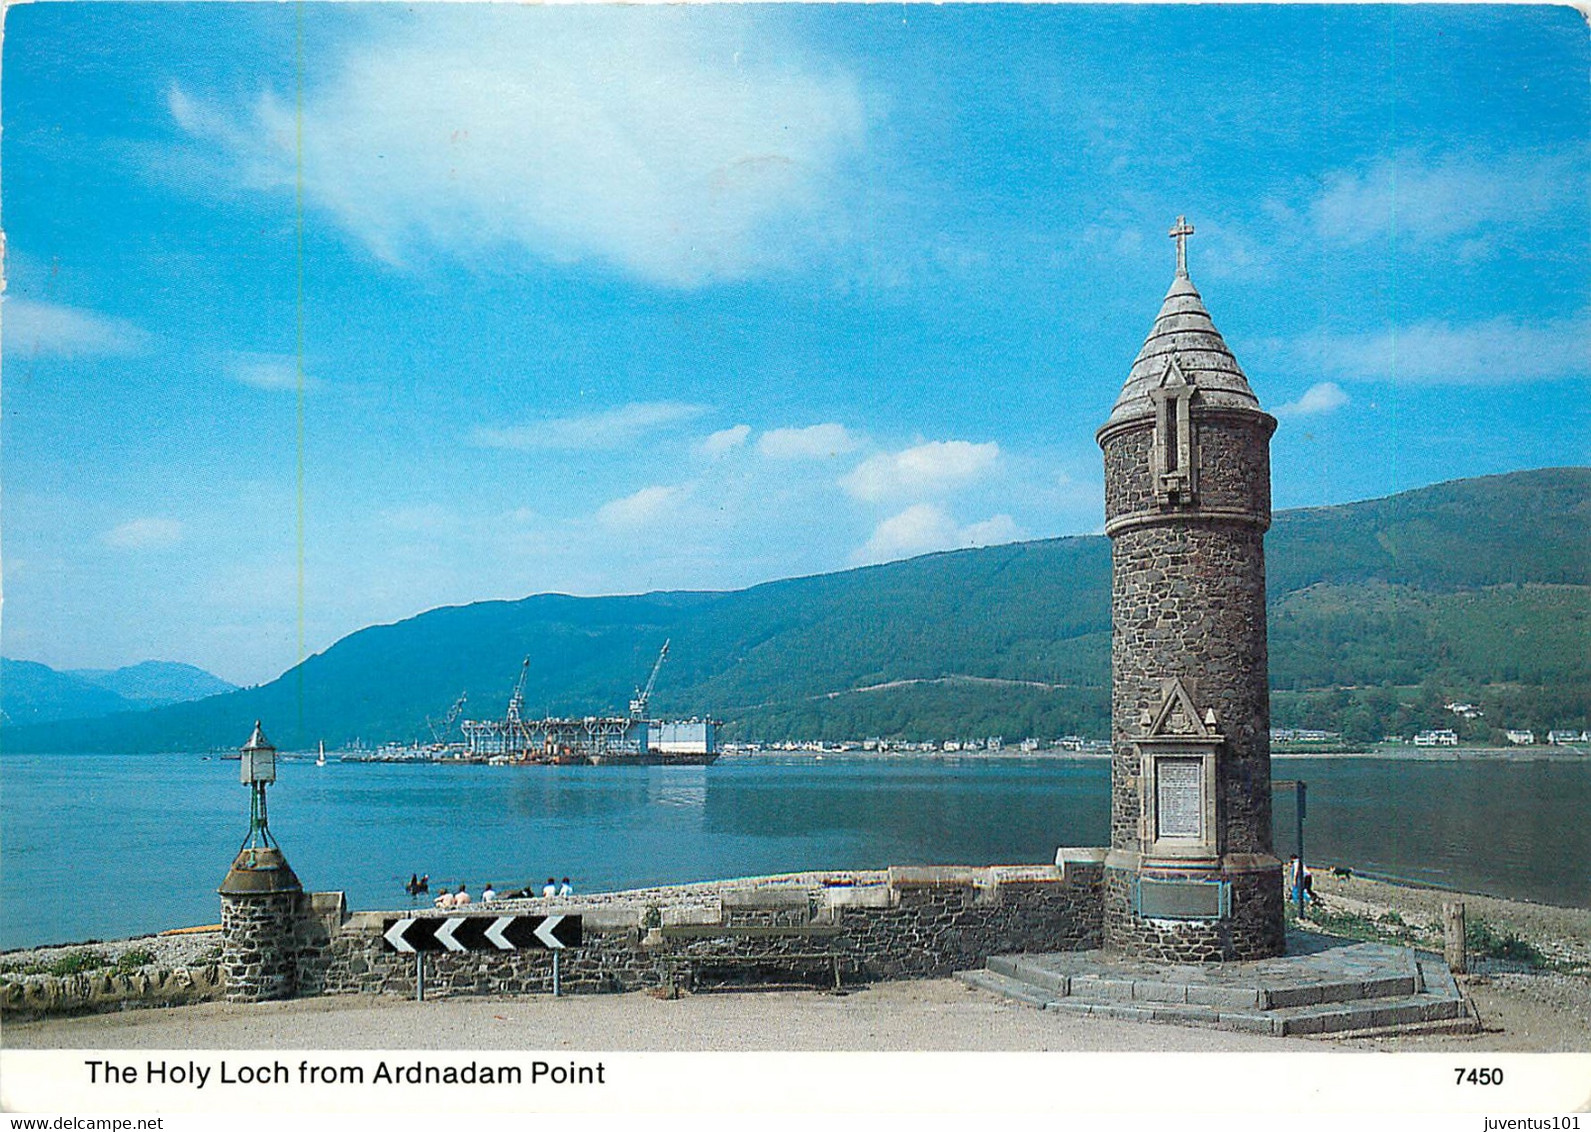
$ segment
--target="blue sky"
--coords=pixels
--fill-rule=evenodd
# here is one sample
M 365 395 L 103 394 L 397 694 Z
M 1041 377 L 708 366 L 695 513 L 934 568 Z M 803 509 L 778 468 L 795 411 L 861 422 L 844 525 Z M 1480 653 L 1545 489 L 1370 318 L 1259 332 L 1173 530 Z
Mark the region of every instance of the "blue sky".
M 554 590 L 586 594 L 742 585 L 953 547 L 1098 531 L 1102 522 L 1100 457 L 1093 439 L 1172 278 L 1174 217 L 1189 216 L 1191 274 L 1261 399 L 1283 422 L 1272 447 L 1277 507 L 1346 502 L 1461 476 L 1587 461 L 1591 325 L 1591 59 L 1584 19 L 1568 8 L 907 6 L 557 7 L 124 3 L 19 5 L 6 12 L 3 70 L 4 376 L 1 451 L 5 654 L 69 668 L 184 659 L 238 682 L 261 682 L 355 629 L 443 605 Z

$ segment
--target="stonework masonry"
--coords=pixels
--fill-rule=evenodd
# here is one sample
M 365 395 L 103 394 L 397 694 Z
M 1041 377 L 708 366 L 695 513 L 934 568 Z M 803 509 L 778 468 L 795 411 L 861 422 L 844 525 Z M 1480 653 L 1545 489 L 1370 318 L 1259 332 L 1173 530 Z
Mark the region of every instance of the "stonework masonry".
M 97 971 L 61 976 L 38 974 L 0 980 L 0 1015 L 12 1020 L 65 1015 L 112 1012 L 133 1008 L 185 1005 L 223 998 L 224 982 L 220 967 L 213 962 L 129 971 Z
M 1270 524 L 1269 441 L 1277 422 L 1263 411 L 1187 275 L 1184 242 L 1193 229 L 1178 218 L 1178 269 L 1154 325 L 1098 438 L 1104 456 L 1107 534 L 1112 540 L 1112 783 L 1111 850 L 1105 861 L 1103 920 L 1106 947 L 1135 957 L 1173 962 L 1254 959 L 1278 955 L 1285 947 L 1280 862 L 1272 855 L 1268 677 L 1263 537 Z
M 822 873 L 723 883 L 713 898 L 673 903 L 663 894 L 644 904 L 623 899 L 592 905 L 538 899 L 495 903 L 494 913 L 578 912 L 583 918 L 583 944 L 561 953 L 560 986 L 567 993 L 623 992 L 656 987 L 698 988 L 715 983 L 753 983 L 792 979 L 822 985 L 838 974 L 843 981 L 936 977 L 982 965 L 990 955 L 1014 951 L 1082 950 L 1102 945 L 1102 854 L 1097 852 L 1057 866 L 899 868 L 872 874 L 848 874 L 849 884 L 826 883 Z M 383 948 L 382 923 L 403 913 L 357 913 L 330 927 L 331 918 L 343 915 L 337 894 L 316 894 L 323 912 L 303 917 L 294 930 L 295 965 L 291 981 L 296 995 L 377 994 L 412 996 L 415 992 L 415 957 Z M 540 949 L 509 952 L 428 953 L 427 996 L 548 994 L 552 987 L 551 953 Z
M 221 966 L 226 980 L 228 1001 L 260 1001 L 293 997 L 295 992 L 297 959 L 293 945 L 298 929 L 299 912 L 304 893 L 274 893 L 262 895 L 234 896 L 223 895 L 221 899 L 223 944 Z

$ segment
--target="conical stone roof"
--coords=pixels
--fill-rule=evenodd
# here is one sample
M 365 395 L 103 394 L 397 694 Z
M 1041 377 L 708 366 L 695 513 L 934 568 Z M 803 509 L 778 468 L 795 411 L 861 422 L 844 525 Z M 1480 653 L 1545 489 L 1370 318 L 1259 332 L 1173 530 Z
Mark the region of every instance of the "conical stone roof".
M 1200 295 L 1185 272 L 1177 272 L 1149 334 L 1132 367 L 1105 426 L 1155 413 L 1149 392 L 1160 385 L 1173 356 L 1186 381 L 1200 391 L 1196 404 L 1207 407 L 1238 408 L 1261 412 L 1260 405 L 1236 359 L 1214 325 Z

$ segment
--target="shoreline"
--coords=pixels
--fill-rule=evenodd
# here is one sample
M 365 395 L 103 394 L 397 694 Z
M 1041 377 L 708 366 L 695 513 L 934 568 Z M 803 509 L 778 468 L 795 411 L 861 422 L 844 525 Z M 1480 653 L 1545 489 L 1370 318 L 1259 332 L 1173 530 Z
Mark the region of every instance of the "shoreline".
M 1538 936 L 1549 952 L 1572 964 L 1574 972 L 1591 976 L 1591 909 L 1450 889 L 1431 883 L 1357 872 L 1347 877 L 1333 876 L 1331 862 L 1309 862 L 1325 908 L 1340 902 L 1357 914 L 1367 913 L 1373 923 L 1397 926 L 1384 918 L 1394 912 L 1410 931 L 1405 943 L 1440 952 L 1441 905 L 1456 900 L 1473 905 L 1487 922 L 1525 937 Z M 816 885 L 841 877 L 853 884 L 880 883 L 886 874 L 879 870 L 830 870 L 826 871 L 730 878 L 674 885 L 590 893 L 564 899 L 529 897 L 472 905 L 468 911 L 543 912 L 552 907 L 571 912 L 618 907 L 704 908 L 726 892 L 776 883 Z M 113 965 L 121 955 L 140 950 L 150 951 L 155 960 L 139 967 L 190 962 L 219 951 L 220 924 L 174 927 L 154 933 L 111 940 L 91 939 L 0 950 L 0 981 L 16 976 L 16 966 L 49 961 L 73 951 L 99 951 Z M 368 914 L 412 915 L 431 911 L 429 906 L 357 909 Z
M 1019 749 L 943 751 L 876 751 L 828 749 L 763 749 L 754 751 L 728 749 L 719 751 L 715 763 L 781 759 L 817 761 L 921 760 L 926 761 L 985 760 L 1028 761 L 1109 761 L 1110 751 L 1047 748 L 1025 752 Z M 1370 749 L 1296 750 L 1271 750 L 1272 760 L 1309 759 L 1380 759 L 1392 761 L 1433 761 L 1584 762 L 1591 766 L 1591 750 L 1543 745 L 1527 747 L 1489 747 L 1469 746 L 1422 748 L 1404 745 Z M 105 757 L 178 755 L 211 761 L 227 759 L 223 753 L 192 751 L 87 751 L 53 752 L 14 750 L 0 752 L 0 758 Z M 489 764 L 480 759 L 347 757 L 338 752 L 327 764 L 480 766 Z M 315 763 L 315 752 L 283 752 L 278 757 L 282 762 Z M 627 765 L 643 765 L 650 769 L 660 764 L 612 764 L 606 769 L 619 769 Z M 560 769 L 553 764 L 524 764 L 541 768 Z M 671 765 L 698 766 L 711 764 L 681 763 Z
M 763 750 L 758 752 L 726 751 L 720 754 L 719 761 L 753 761 L 761 759 L 789 759 L 815 761 L 921 760 L 925 761 L 992 760 L 1022 761 L 1039 760 L 1110 761 L 1110 751 L 1037 750 L 963 751 L 945 752 L 889 751 L 884 753 L 852 750 Z M 1591 753 L 1548 747 L 1524 748 L 1459 747 L 1438 749 L 1390 750 L 1271 751 L 1272 760 L 1314 759 L 1379 759 L 1391 761 L 1446 762 L 1455 761 L 1551 761 L 1591 763 Z
M 1273 1038 L 1153 1024 L 1064 1018 L 989 995 L 946 978 L 877 980 L 836 996 L 815 991 L 762 990 L 685 994 L 676 1001 L 644 991 L 608 994 L 448 995 L 421 1003 L 388 995 L 336 994 L 260 1004 L 228 1004 L 212 994 L 133 1002 L 95 1013 L 48 1013 L 5 1019 L 5 1045 L 12 1048 L 254 1048 L 261 1038 L 279 1048 L 515 1048 L 520 1039 L 504 1022 L 507 1017 L 555 1026 L 565 1047 L 652 1050 L 768 1049 L 943 1050 L 1272 1050 L 1297 1049 L 1591 1051 L 1591 911 L 1404 885 L 1358 876 L 1338 877 L 1323 865 L 1315 873 L 1324 911 L 1310 910 L 1298 928 L 1442 952 L 1442 904 L 1463 900 L 1471 925 L 1488 924 L 1487 939 L 1524 939 L 1545 961 L 1539 967 L 1478 953 L 1460 982 L 1486 1026 L 1476 1035 L 1409 1034 L 1339 1039 Z M 158 963 L 129 969 L 124 979 L 168 988 L 190 970 L 207 982 L 205 964 L 219 957 L 220 932 L 178 929 L 175 933 L 0 953 L 0 963 L 54 961 L 87 947 L 109 960 L 140 949 L 158 953 Z M 716 899 L 731 888 L 775 880 L 812 882 L 830 874 L 797 874 L 781 878 L 741 878 L 696 885 L 593 894 L 554 904 L 571 911 L 651 902 L 680 907 Z M 500 902 L 503 910 L 545 911 L 549 903 L 535 899 Z M 22 980 L 0 974 L 0 986 Z

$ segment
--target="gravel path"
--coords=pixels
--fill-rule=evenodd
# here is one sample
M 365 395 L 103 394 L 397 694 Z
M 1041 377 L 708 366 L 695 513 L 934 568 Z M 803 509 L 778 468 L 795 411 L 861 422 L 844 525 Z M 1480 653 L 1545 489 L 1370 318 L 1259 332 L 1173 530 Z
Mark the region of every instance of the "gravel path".
M 514 1049 L 738 1051 L 918 1050 L 991 1051 L 1244 1051 L 1323 1050 L 1321 1043 L 1155 1025 L 1072 1018 L 1005 1001 L 948 979 L 883 983 L 841 996 L 812 992 L 703 993 L 666 1001 L 644 993 L 507 999 L 461 998 L 420 1003 L 390 998 L 324 998 L 247 1006 L 221 1003 L 7 1025 L 3 1037 L 8 1048 L 230 1049 Z

